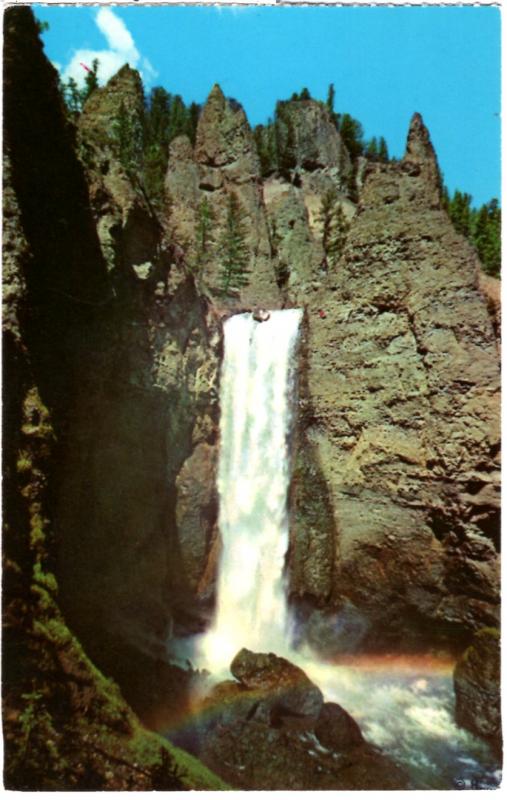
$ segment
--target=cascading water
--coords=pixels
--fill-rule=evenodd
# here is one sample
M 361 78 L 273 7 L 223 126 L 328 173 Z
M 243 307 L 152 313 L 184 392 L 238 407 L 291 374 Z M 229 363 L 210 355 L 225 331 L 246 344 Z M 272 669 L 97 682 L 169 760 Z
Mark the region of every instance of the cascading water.
M 227 671 L 232 658 L 242 646 L 261 651 L 286 649 L 288 619 L 283 578 L 284 561 L 288 545 L 287 497 L 290 477 L 289 439 L 290 435 L 292 387 L 296 372 L 294 368 L 295 352 L 302 312 L 297 309 L 271 312 L 268 321 L 257 322 L 250 313 L 232 316 L 224 325 L 225 350 L 221 382 L 221 442 L 218 482 L 220 504 L 219 521 L 222 543 L 215 622 L 200 644 L 201 662 L 215 674 Z
M 288 541 L 288 517 L 287 502 L 290 473 L 290 448 L 291 410 L 295 379 L 295 351 L 302 312 L 295 309 L 271 312 L 269 321 L 257 323 L 251 314 L 240 314 L 229 319 L 224 326 L 225 349 L 221 383 L 221 442 L 218 483 L 220 501 L 219 524 L 222 541 L 215 620 L 209 631 L 191 642 L 192 659 L 217 679 L 228 677 L 231 660 L 243 646 L 257 652 L 274 652 L 298 664 L 322 690 L 326 700 L 338 702 L 359 722 L 366 738 L 396 759 L 412 778 L 412 788 L 452 788 L 453 784 L 469 788 L 480 775 L 488 787 L 498 785 L 497 763 L 484 745 L 454 723 L 452 672 L 407 662 L 407 669 L 383 668 L 372 660 L 350 666 L 321 662 L 311 650 L 299 651 L 291 650 L 283 574 Z

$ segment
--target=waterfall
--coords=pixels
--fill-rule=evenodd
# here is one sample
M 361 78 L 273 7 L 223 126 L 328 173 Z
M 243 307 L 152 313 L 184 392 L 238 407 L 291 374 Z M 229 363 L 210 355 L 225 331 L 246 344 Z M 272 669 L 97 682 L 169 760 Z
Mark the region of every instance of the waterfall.
M 414 657 L 396 664 L 390 656 L 366 656 L 348 665 L 321 661 L 308 645 L 291 649 L 283 572 L 288 543 L 288 518 L 287 499 L 290 476 L 289 446 L 295 375 L 295 349 L 302 314 L 301 310 L 273 311 L 268 322 L 257 323 L 249 313 L 231 317 L 224 326 L 225 349 L 221 381 L 220 449 L 218 483 L 220 503 L 219 520 L 222 548 L 217 589 L 217 605 L 214 623 L 208 632 L 191 640 L 189 654 L 198 666 L 210 671 L 210 682 L 196 684 L 196 696 L 207 692 L 211 684 L 229 676 L 229 664 L 243 646 L 260 653 L 272 651 L 298 665 L 323 692 L 326 701 L 338 703 L 356 718 L 367 740 L 393 757 L 408 773 L 414 788 L 449 789 L 457 776 L 467 789 L 478 774 L 489 781 L 489 787 L 498 785 L 497 763 L 484 744 L 455 724 L 452 664 L 431 665 Z
M 286 650 L 288 620 L 283 577 L 284 561 L 288 546 L 288 520 L 287 499 L 290 477 L 289 441 L 292 415 L 291 411 L 295 376 L 295 350 L 302 310 L 272 311 L 269 320 L 257 323 L 251 314 L 237 314 L 224 324 L 225 348 L 221 379 L 220 453 L 218 474 L 219 520 L 222 548 L 217 589 L 217 607 L 214 623 L 199 645 L 203 662 L 214 674 L 227 671 L 233 656 L 243 647 L 262 652 Z

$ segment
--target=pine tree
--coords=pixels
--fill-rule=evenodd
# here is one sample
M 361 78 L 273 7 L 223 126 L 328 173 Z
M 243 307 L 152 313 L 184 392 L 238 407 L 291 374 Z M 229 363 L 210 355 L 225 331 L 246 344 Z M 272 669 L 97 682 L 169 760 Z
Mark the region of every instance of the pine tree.
M 232 294 L 249 283 L 248 273 L 249 252 L 246 242 L 247 232 L 241 218 L 242 214 L 240 205 L 235 195 L 231 193 L 228 198 L 225 226 L 219 241 L 218 247 L 222 269 L 221 274 L 220 288 L 225 295 Z
M 67 82 L 63 84 L 63 96 L 69 112 L 73 115 L 77 115 L 81 112 L 82 102 L 81 92 L 78 87 L 77 83 L 74 78 L 70 77 Z
M 198 122 L 201 110 L 201 106 L 193 101 L 189 107 L 188 118 L 188 134 L 191 141 L 192 145 L 195 145 L 196 135 Z
M 169 142 L 169 131 L 170 117 L 171 95 L 162 87 L 155 87 L 151 90 L 145 110 L 145 141 L 148 146 L 155 145 L 166 147 Z
M 144 182 L 146 191 L 152 203 L 156 206 L 162 206 L 164 202 L 164 186 L 165 174 L 167 170 L 171 95 L 161 87 L 154 87 L 151 91 L 144 110 L 144 138 L 143 142 Z
M 377 141 L 376 137 L 372 137 L 366 146 L 365 153 L 366 157 L 372 160 L 376 161 L 379 156 L 379 150 Z
M 363 129 L 359 121 L 355 119 L 348 113 L 344 113 L 341 117 L 339 130 L 345 145 L 352 159 L 356 158 L 362 154 L 364 149 L 363 136 Z
M 61 92 L 69 112 L 75 117 L 80 114 L 86 101 L 89 97 L 98 87 L 98 75 L 99 61 L 97 58 L 93 60 L 91 70 L 86 72 L 84 88 L 80 90 L 76 81 L 73 77 L 69 77 L 68 81 L 60 83 Z
M 341 256 L 344 247 L 349 226 L 340 204 L 338 194 L 335 189 L 330 189 L 323 195 L 319 215 L 322 226 L 322 244 L 324 251 L 327 266 L 335 266 Z
M 383 162 L 389 162 L 389 155 L 388 150 L 387 143 L 384 137 L 382 136 L 379 141 L 379 160 Z
M 273 121 L 270 117 L 266 125 L 257 125 L 253 132 L 260 164 L 261 176 L 266 177 L 273 173 L 277 168 L 277 137 Z
M 36 16 L 35 21 L 39 35 L 40 34 L 49 31 L 50 27 L 49 23 L 47 21 L 39 20 Z
M 291 178 L 291 170 L 295 168 L 297 163 L 296 156 L 296 145 L 294 127 L 286 102 L 279 101 L 276 106 L 274 146 L 277 168 L 281 176 L 288 180 Z
M 206 197 L 204 197 L 199 205 L 195 230 L 196 251 L 195 258 L 191 264 L 192 269 L 196 274 L 201 275 L 205 266 L 210 260 L 213 251 L 214 243 L 213 233 L 215 221 L 215 215 Z
M 309 91 L 307 87 L 304 87 L 301 92 L 299 98 L 301 100 L 310 100 L 311 96 Z
M 485 271 L 489 274 L 495 276 L 500 276 L 501 260 L 501 211 L 498 204 L 498 200 L 494 199 L 488 203 L 483 205 L 477 213 L 475 222 L 473 240 Z
M 331 117 L 334 118 L 334 107 L 335 93 L 334 84 L 330 83 L 328 88 L 328 92 L 326 102 L 326 106 L 328 110 Z
M 178 136 L 184 134 L 189 135 L 188 112 L 181 96 L 177 95 L 172 100 L 170 111 L 169 136 L 169 141 L 171 141 Z
M 84 89 L 82 91 L 82 107 L 86 101 L 99 85 L 98 80 L 98 75 L 99 61 L 96 57 L 92 63 L 92 69 L 86 72 Z
M 472 238 L 473 216 L 471 206 L 472 197 L 469 194 L 456 190 L 449 204 L 449 215 L 456 230 L 468 238 Z
M 135 113 L 129 114 L 122 100 L 113 124 L 113 134 L 116 145 L 119 160 L 127 172 L 139 171 L 142 165 L 143 157 L 143 133 L 142 122 L 137 117 Z

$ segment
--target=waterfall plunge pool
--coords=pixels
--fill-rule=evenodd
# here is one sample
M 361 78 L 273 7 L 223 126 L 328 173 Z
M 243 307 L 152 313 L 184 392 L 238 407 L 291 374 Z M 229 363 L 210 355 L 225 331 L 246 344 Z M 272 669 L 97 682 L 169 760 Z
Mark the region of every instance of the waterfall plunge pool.
M 243 646 L 255 652 L 273 652 L 297 664 L 323 692 L 325 700 L 339 703 L 358 722 L 366 739 L 381 748 L 407 771 L 413 789 L 494 788 L 499 784 L 498 766 L 486 746 L 454 723 L 454 698 L 451 663 L 431 664 L 408 658 L 394 663 L 388 659 L 358 659 L 356 663 L 338 665 L 322 662 L 310 651 L 296 651 L 291 645 L 290 620 L 284 583 L 284 568 L 289 539 L 288 492 L 290 477 L 290 443 L 297 374 L 297 346 L 302 310 L 271 311 L 268 321 L 257 322 L 251 314 L 237 314 L 224 323 L 224 357 L 221 376 L 220 452 L 218 473 L 219 527 L 222 540 L 215 618 L 208 632 L 176 643 L 179 657 L 210 673 L 209 684 L 230 678 L 229 664 Z

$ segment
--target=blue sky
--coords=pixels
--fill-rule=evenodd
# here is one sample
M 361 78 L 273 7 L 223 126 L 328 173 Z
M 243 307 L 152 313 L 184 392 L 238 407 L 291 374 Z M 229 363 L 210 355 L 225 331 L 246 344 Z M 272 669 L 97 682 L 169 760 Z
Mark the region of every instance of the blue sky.
M 469 191 L 477 205 L 500 193 L 500 11 L 491 7 L 414 7 L 410 8 L 268 7 L 228 8 L 184 7 L 34 7 L 37 16 L 51 25 L 43 37 L 48 57 L 67 75 L 85 78 L 78 61 L 89 62 L 97 53 L 103 66 L 103 78 L 107 78 L 126 61 L 142 71 L 146 87 L 160 85 L 190 101 L 204 102 L 214 82 L 220 83 L 224 92 L 242 102 L 252 126 L 267 119 L 273 112 L 276 100 L 286 98 L 306 85 L 314 98 L 325 99 L 329 82 L 336 86 L 335 110 L 350 113 L 362 122 L 367 137 L 385 135 L 391 155 L 402 156 L 411 113 L 420 111 L 428 126 L 448 188 Z

